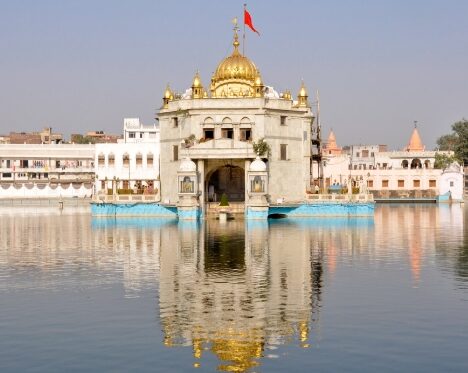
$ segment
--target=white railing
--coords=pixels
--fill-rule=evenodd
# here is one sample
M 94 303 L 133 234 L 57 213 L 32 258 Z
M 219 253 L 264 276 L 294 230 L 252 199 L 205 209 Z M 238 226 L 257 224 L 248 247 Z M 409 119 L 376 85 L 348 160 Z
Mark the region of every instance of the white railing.
M 305 197 L 307 201 L 315 201 L 326 202 L 330 201 L 341 202 L 370 202 L 374 201 L 373 194 L 354 194 L 350 195 L 346 194 L 309 194 Z
M 160 197 L 159 193 L 157 194 L 132 194 L 108 195 L 100 194 L 94 197 L 93 201 L 97 202 L 110 203 L 118 202 L 125 203 L 136 203 L 141 202 L 139 203 L 152 202 L 160 202 Z

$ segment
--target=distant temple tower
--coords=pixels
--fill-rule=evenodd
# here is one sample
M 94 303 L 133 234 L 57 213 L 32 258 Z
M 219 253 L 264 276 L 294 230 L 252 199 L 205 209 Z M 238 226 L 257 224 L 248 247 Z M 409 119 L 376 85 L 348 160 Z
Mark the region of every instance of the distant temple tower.
M 342 148 L 337 146 L 335 134 L 334 134 L 333 130 L 331 130 L 326 143 L 325 144 L 323 148 L 323 154 L 326 155 L 341 155 L 342 153 Z
M 404 150 L 411 152 L 424 151 L 425 147 L 422 142 L 421 138 L 417 129 L 417 122 L 415 122 L 415 125 L 411 136 L 409 142 L 407 146 Z

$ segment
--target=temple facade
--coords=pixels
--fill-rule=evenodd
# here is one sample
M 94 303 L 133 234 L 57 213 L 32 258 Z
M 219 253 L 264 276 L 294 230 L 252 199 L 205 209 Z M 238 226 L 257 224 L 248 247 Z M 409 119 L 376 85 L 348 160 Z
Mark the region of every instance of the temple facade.
M 310 186 L 311 147 L 310 142 L 314 116 L 309 105 L 307 89 L 302 83 L 296 101 L 288 90 L 280 94 L 264 83 L 259 70 L 251 60 L 240 53 L 237 31 L 235 29 L 232 54 L 219 63 L 207 88 L 203 84 L 200 75 L 196 73 L 190 88 L 182 94 L 177 94 L 168 86 L 164 94 L 162 107 L 157 114 L 160 127 L 160 148 L 161 201 L 168 204 L 180 202 L 180 173 L 195 164 L 195 181 L 192 202 L 197 203 L 203 211 L 210 202 L 218 203 L 224 194 L 230 202 L 248 205 L 258 188 L 268 187 L 269 200 L 302 201 Z M 249 177 L 252 163 L 259 155 L 260 161 L 265 164 L 266 178 L 256 184 Z

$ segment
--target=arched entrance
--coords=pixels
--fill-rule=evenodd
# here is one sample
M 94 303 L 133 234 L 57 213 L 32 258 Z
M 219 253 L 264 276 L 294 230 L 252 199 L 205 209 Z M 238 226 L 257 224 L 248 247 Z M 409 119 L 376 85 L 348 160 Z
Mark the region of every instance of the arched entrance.
M 231 165 L 225 165 L 214 170 L 206 176 L 206 197 L 208 202 L 215 202 L 220 200 L 223 193 L 227 195 L 228 201 L 237 202 L 243 202 L 245 199 L 245 173 L 242 167 Z

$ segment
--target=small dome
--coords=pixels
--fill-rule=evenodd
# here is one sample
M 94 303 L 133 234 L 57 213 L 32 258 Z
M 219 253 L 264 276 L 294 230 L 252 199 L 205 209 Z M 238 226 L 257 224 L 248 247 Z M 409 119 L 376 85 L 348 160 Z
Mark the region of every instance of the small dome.
M 266 171 L 267 167 L 265 163 L 257 156 L 255 160 L 251 163 L 249 170 L 251 171 L 258 172 L 262 172 Z
M 193 88 L 197 88 L 202 87 L 201 80 L 199 74 L 199 72 L 197 71 L 194 78 L 192 86 Z
M 186 157 L 181 162 L 179 168 L 179 172 L 195 172 L 196 170 L 196 164 L 190 158 Z
M 307 96 L 307 91 L 305 87 L 304 82 L 302 82 L 300 90 L 298 96 L 301 97 L 307 97 L 308 95 Z
M 172 97 L 172 93 L 170 89 L 169 84 L 167 84 L 164 95 L 164 98 L 169 99 Z
M 262 80 L 260 75 L 257 75 L 256 79 L 255 80 L 255 85 L 257 86 L 261 86 L 262 84 Z

